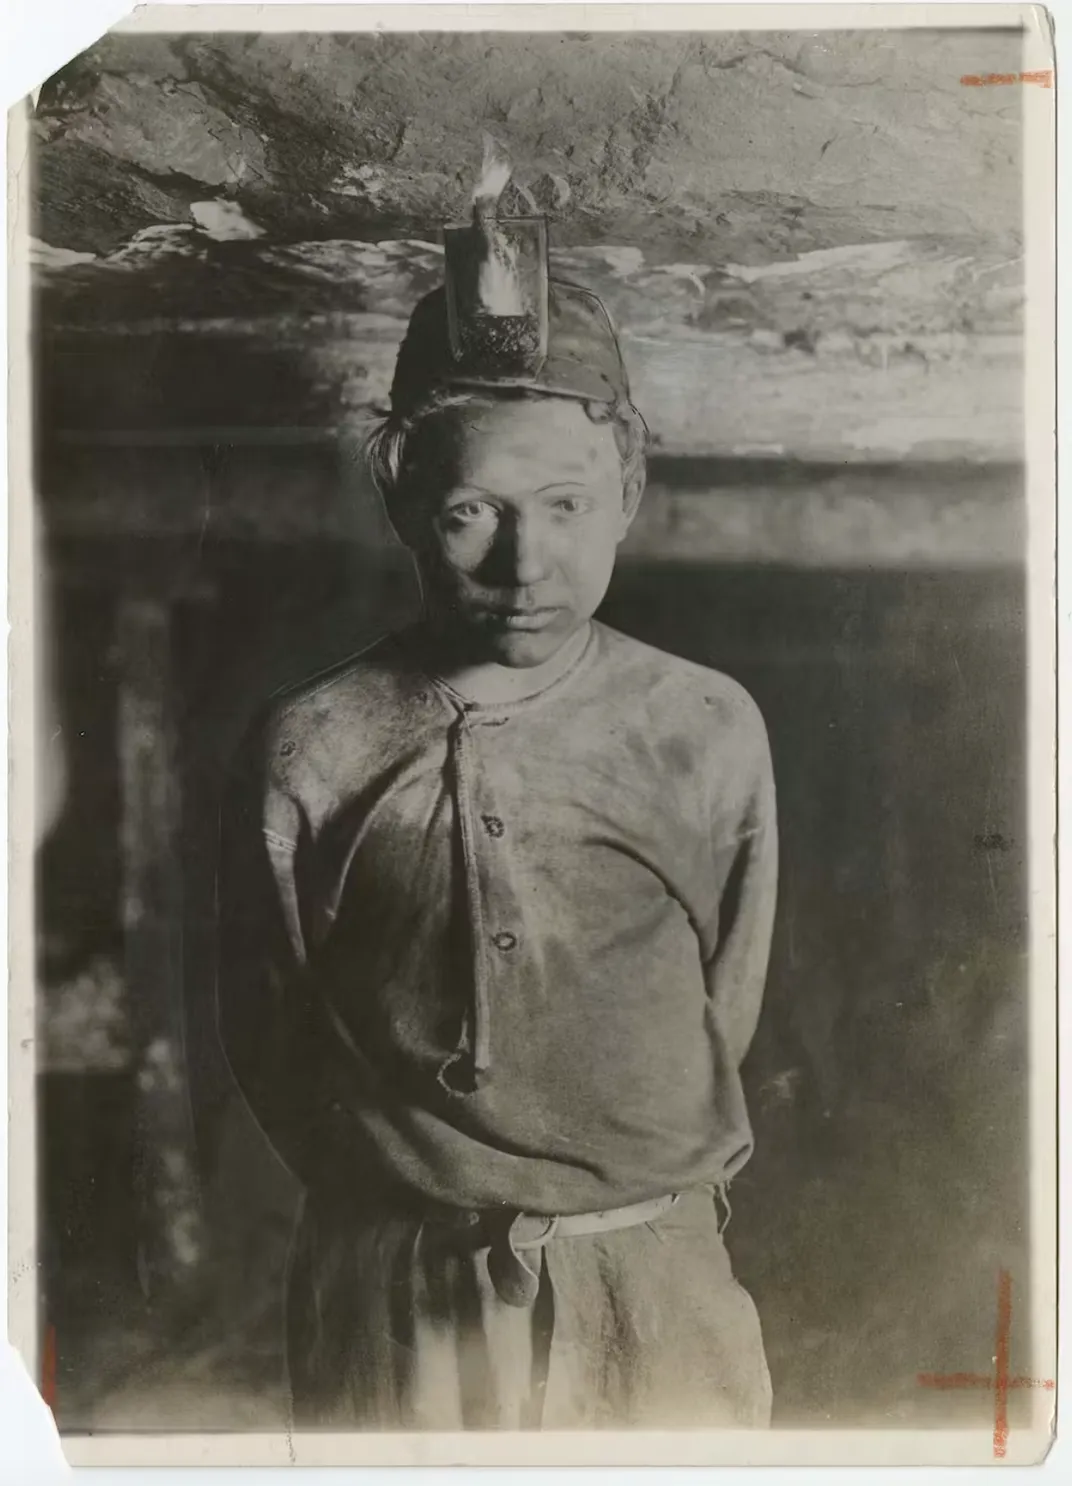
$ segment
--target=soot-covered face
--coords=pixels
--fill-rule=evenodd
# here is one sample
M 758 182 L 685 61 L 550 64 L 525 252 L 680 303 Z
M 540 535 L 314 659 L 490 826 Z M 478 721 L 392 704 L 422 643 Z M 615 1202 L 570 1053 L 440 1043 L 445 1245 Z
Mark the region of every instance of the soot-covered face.
M 580 402 L 549 397 L 457 407 L 433 417 L 414 432 L 406 463 L 417 473 L 401 510 L 392 511 L 397 528 L 416 558 L 429 614 L 471 662 L 488 661 L 511 667 L 531 667 L 547 661 L 593 614 L 607 591 L 618 545 L 630 525 L 641 491 L 624 490 L 622 460 L 611 424 L 593 422 Z

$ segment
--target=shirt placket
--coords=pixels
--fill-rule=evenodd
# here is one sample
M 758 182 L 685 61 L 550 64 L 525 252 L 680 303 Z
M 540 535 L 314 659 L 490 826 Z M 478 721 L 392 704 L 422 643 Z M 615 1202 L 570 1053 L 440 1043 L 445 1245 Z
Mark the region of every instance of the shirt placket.
M 466 710 L 460 712 L 451 731 L 451 756 L 456 816 L 459 830 L 472 961 L 472 1003 L 467 1012 L 459 1047 L 441 1070 L 440 1081 L 457 1093 L 457 1082 L 451 1075 L 453 1068 L 468 1055 L 474 1088 L 480 1088 L 491 1067 L 493 1003 L 498 995 L 510 993 L 512 963 L 521 951 L 520 911 L 510 888 L 505 842 L 507 826 L 494 801 L 482 764 L 475 734 L 484 727 L 504 725 L 504 719 L 476 717 Z M 497 853 L 503 860 L 488 860 Z

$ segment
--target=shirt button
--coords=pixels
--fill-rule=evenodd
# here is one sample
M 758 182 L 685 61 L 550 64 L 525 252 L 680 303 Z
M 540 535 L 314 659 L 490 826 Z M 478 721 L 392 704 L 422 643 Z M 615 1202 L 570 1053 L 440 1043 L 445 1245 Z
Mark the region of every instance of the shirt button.
M 481 818 L 488 835 L 493 838 L 502 838 L 505 828 L 504 823 L 501 818 L 493 815 L 483 815 Z
M 492 943 L 502 952 L 507 953 L 516 947 L 517 943 L 517 939 L 515 935 L 508 931 L 501 931 L 492 936 Z

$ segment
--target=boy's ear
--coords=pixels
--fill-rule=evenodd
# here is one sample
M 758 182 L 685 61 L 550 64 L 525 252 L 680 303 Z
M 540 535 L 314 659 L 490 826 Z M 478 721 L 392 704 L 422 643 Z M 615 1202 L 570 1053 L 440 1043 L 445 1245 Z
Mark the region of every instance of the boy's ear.
M 646 481 L 646 471 L 643 461 L 639 467 L 628 475 L 623 486 L 623 521 L 620 535 L 624 538 L 636 514 L 645 489 Z

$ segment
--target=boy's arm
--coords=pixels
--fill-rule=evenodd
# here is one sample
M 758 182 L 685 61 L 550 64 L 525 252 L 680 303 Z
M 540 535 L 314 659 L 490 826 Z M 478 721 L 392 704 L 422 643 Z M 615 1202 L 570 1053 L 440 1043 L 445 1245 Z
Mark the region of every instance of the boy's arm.
M 254 1116 L 273 1148 L 299 1181 L 308 1186 L 326 1163 L 326 1143 L 336 1137 L 323 1079 L 331 1052 L 307 978 L 307 951 L 295 867 L 302 820 L 297 806 L 267 784 L 256 746 L 246 748 L 226 787 L 222 803 L 217 871 L 217 1015 L 220 1038 L 232 1072 Z
M 717 945 L 705 966 L 708 990 L 732 1066 L 740 1067 L 757 1027 L 769 960 L 777 893 L 778 843 L 774 779 L 769 744 L 761 714 L 750 699 L 735 731 L 733 752 L 739 785 L 733 816 L 736 824 L 729 847 L 730 863 L 719 908 Z

